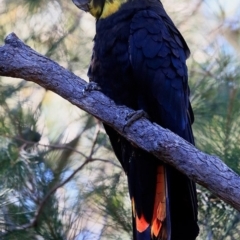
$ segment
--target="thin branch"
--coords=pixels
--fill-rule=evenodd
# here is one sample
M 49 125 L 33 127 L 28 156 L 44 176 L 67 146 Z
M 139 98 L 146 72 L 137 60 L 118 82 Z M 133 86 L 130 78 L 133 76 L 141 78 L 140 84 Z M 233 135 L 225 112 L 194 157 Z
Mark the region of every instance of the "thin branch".
M 44 147 L 49 148 L 60 150 L 70 150 L 78 154 L 79 154 L 86 159 L 87 158 L 91 158 L 82 152 L 80 151 L 79 151 L 74 148 L 70 147 L 65 144 L 45 144 L 37 143 L 33 141 L 26 140 L 20 137 L 12 137 L 4 135 L 0 135 L 1 136 L 5 138 L 13 139 L 13 138 L 23 142 L 23 143 L 28 144 L 35 144 L 35 145 Z M 92 160 L 95 161 L 99 161 L 110 164 L 122 169 L 121 165 L 117 164 L 113 159 L 111 160 L 109 160 L 101 158 L 95 158 L 91 157 Z M 96 152 L 96 148 L 95 151 L 93 152 Z M 100 129 L 99 131 L 101 131 Z

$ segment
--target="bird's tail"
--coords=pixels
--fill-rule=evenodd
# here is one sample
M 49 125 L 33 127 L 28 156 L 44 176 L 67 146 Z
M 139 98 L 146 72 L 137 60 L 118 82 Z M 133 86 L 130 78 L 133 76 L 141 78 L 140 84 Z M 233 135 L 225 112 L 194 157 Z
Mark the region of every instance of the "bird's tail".
M 138 152 L 134 154 L 139 156 L 136 158 L 132 157 L 130 164 L 133 169 L 128 173 L 130 195 L 132 204 L 133 220 L 133 240 L 195 240 L 198 234 L 197 217 L 197 208 L 196 191 L 194 183 L 184 175 L 173 168 L 162 163 L 157 159 L 148 154 Z M 147 155 L 148 161 L 144 160 Z
M 132 145 L 132 152 L 127 173 L 128 177 L 129 191 L 132 205 L 133 225 L 133 240 L 153 240 L 155 239 L 168 240 L 171 233 L 170 226 L 170 213 L 167 186 L 167 177 L 166 166 L 153 156 L 139 149 L 134 149 Z
M 134 195 L 131 197 L 133 217 L 133 222 L 134 240 L 152 240 L 156 239 L 166 240 L 170 240 L 171 231 L 170 228 L 171 227 L 170 222 L 170 218 L 169 203 L 167 193 L 167 186 L 166 169 L 164 165 L 158 165 L 156 169 L 157 170 L 151 173 L 155 176 L 155 184 L 154 194 L 142 192 L 142 201 L 136 198 L 140 195 L 138 194 Z M 152 203 L 152 204 L 147 205 L 139 207 L 138 205 L 144 202 Z M 152 201 L 146 200 L 144 201 L 144 197 L 147 198 L 152 196 L 153 197 Z
M 133 240 L 195 240 L 199 231 L 197 223 L 197 201 L 195 184 L 189 178 L 170 166 L 166 165 L 152 155 L 134 146 L 109 127 L 105 126 L 116 155 L 121 163 L 128 177 L 129 192 L 132 204 L 133 226 Z

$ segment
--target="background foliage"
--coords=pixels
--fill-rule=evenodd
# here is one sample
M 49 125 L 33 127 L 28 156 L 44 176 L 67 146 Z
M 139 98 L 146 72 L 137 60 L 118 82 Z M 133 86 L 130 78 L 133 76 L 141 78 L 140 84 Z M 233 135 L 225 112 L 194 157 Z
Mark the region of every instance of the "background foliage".
M 66 102 L 60 97 L 34 84 L 20 80 L 1 77 L 0 82 L 0 239 L 76 240 L 91 239 L 131 239 L 131 213 L 125 176 L 113 154 L 107 138 L 99 121 Z M 173 0 L 164 0 L 163 4 L 184 36 L 192 51 L 192 55 L 188 61 L 191 90 L 191 99 L 195 114 L 194 130 L 197 147 L 206 152 L 217 155 L 240 175 L 239 147 L 240 131 L 240 94 L 239 90 L 240 74 L 240 22 L 239 1 L 226 2 L 221 0 L 182 0 L 177 2 Z M 70 1 L 58 0 L 0 0 L 0 45 L 8 33 L 14 32 L 27 44 L 44 55 L 48 56 L 81 77 L 87 80 L 86 73 L 91 54 L 92 40 L 95 31 L 94 20 L 91 16 L 79 11 Z M 198 187 L 199 205 L 199 220 L 201 232 L 197 240 L 240 240 L 240 214 L 201 187 Z

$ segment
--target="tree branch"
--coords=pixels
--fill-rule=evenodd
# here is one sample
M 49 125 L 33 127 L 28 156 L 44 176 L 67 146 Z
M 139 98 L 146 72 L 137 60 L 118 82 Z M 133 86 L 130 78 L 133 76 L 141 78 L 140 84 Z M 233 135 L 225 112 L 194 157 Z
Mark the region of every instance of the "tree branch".
M 163 161 L 173 166 L 188 176 L 196 182 L 205 187 L 220 198 L 240 211 L 240 177 L 224 164 L 220 159 L 215 156 L 211 156 L 198 150 L 192 145 L 170 131 L 159 126 L 145 119 L 138 120 L 128 127 L 123 131 L 128 114 L 134 111 L 124 106 L 117 106 L 114 102 L 99 91 L 83 92 L 86 82 L 72 73 L 60 66 L 58 64 L 36 52 L 19 40 L 14 32 L 6 37 L 4 46 L 0 47 L 0 75 L 19 78 L 34 82 L 45 88 L 54 92 L 61 96 L 73 104 L 91 114 L 112 127 L 121 134 L 136 145 L 154 155 Z

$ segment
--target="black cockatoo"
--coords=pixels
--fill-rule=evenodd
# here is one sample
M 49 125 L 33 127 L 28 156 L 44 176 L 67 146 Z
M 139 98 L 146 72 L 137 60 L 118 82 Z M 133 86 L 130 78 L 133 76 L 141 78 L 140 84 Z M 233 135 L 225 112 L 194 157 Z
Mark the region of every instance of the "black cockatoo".
M 96 19 L 96 32 L 92 57 L 88 73 L 90 81 L 95 83 L 100 87 L 101 91 L 113 100 L 119 105 L 125 105 L 135 110 L 141 110 L 148 114 L 149 120 L 169 129 L 194 145 L 194 140 L 191 125 L 193 121 L 193 114 L 189 99 L 188 75 L 186 61 L 190 53 L 188 46 L 180 33 L 164 9 L 162 3 L 158 0 L 73 0 L 74 4 L 79 8 L 92 14 Z M 195 183 L 178 171 L 150 154 L 133 145 L 109 126 L 104 125 L 114 151 L 128 178 L 129 192 L 132 206 L 133 240 L 195 240 L 199 231 L 197 221 L 197 200 Z

